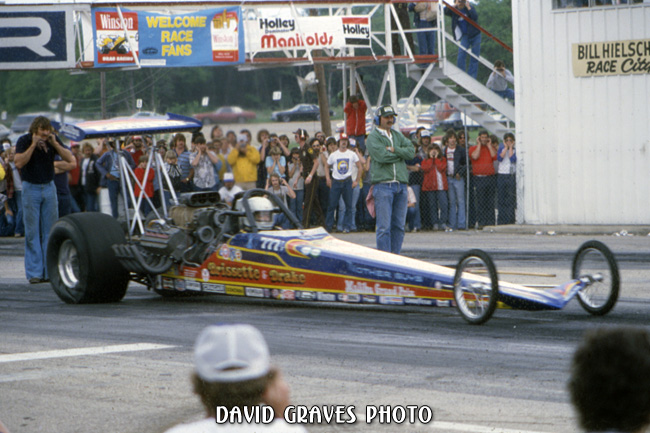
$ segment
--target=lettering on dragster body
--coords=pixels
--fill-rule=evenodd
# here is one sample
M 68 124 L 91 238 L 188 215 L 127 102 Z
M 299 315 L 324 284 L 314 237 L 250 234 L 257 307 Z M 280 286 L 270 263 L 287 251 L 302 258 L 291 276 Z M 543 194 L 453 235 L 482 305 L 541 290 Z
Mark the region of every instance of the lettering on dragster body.
M 271 282 L 278 283 L 304 284 L 306 279 L 305 275 L 294 271 L 283 272 L 275 270 L 270 270 L 269 275 Z
M 273 34 L 269 34 L 262 36 L 261 41 L 262 48 L 276 48 L 308 46 L 320 46 L 331 45 L 333 42 L 333 36 L 330 36 L 326 33 L 321 34 L 315 33 L 312 35 L 301 35 L 296 33 L 293 37 L 279 37 Z
M 364 294 L 389 295 L 394 296 L 414 296 L 416 292 L 402 286 L 394 286 L 391 288 L 382 287 L 379 283 L 376 283 L 372 286 L 365 282 L 345 280 L 345 292 L 359 293 Z
M 230 278 L 254 280 L 260 280 L 260 271 L 250 266 L 225 266 L 225 263 L 218 264 L 211 262 L 208 265 L 208 270 L 211 275 Z

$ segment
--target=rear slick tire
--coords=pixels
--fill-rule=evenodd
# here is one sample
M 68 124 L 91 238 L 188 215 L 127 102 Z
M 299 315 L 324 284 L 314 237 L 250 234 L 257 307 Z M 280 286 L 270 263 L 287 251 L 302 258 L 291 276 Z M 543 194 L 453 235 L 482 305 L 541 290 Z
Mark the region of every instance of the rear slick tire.
M 109 215 L 93 212 L 72 214 L 58 220 L 54 225 L 50 234 L 46 255 L 48 273 L 52 287 L 61 300 L 70 304 L 95 303 L 107 303 L 120 301 L 125 295 L 128 286 L 130 274 L 124 269 L 116 258 L 112 246 L 125 243 L 125 234 L 118 221 Z

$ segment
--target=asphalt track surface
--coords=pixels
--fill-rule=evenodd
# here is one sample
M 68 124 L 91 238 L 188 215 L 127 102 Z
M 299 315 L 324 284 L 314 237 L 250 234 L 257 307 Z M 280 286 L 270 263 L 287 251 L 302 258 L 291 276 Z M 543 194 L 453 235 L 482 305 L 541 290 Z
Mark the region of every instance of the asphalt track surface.
M 307 424 L 309 432 L 492 432 L 496 433 L 579 432 L 566 392 L 570 358 L 584 331 L 601 326 L 647 326 L 650 302 L 647 286 L 649 280 L 650 240 L 647 236 L 595 236 L 609 245 L 617 256 L 623 279 L 621 298 L 613 311 L 605 317 L 591 317 L 574 301 L 558 312 L 532 312 L 501 310 L 484 326 L 468 326 L 452 308 L 360 306 L 253 300 L 219 296 L 169 300 L 132 283 L 123 302 L 107 305 L 66 305 L 58 299 L 48 284 L 27 285 L 22 274 L 22 242 L 10 239 L 0 241 L 0 418 L 12 432 L 162 432 L 173 424 L 202 417 L 200 406 L 189 385 L 194 338 L 204 326 L 218 322 L 245 322 L 257 326 L 269 341 L 274 363 L 280 367 L 291 386 L 294 403 L 309 406 L 355 406 L 356 424 Z M 403 254 L 452 266 L 465 249 L 480 247 L 491 253 L 499 270 L 525 270 L 557 274 L 551 281 L 567 280 L 573 250 L 592 236 L 473 232 L 408 234 Z M 433 409 L 436 421 L 428 424 L 367 424 L 364 417 L 367 406 L 427 405 Z M 344 235 L 347 240 L 373 246 L 374 233 Z M 531 282 L 546 282 L 537 276 Z

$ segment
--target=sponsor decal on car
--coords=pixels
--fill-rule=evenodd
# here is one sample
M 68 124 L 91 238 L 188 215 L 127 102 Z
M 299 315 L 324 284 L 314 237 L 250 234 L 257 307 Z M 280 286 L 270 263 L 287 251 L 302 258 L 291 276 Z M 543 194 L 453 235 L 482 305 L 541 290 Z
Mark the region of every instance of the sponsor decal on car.
M 361 300 L 361 295 L 357 294 L 352 294 L 344 293 L 338 295 L 338 300 L 342 302 L 353 303 L 359 303 Z
M 195 278 L 197 276 L 198 270 L 199 269 L 191 268 L 183 268 L 182 273 L 183 276 L 191 278 Z
M 227 260 L 230 258 L 230 249 L 228 245 L 224 244 L 220 247 L 219 252 L 219 256 Z
M 412 290 L 401 286 L 383 287 L 380 283 L 368 284 L 368 282 L 362 281 L 345 280 L 345 291 L 348 292 L 366 294 L 386 295 L 405 296 L 415 296 L 415 292 Z
M 185 291 L 185 284 L 186 284 L 185 280 L 181 279 L 175 279 L 174 282 L 176 290 L 181 291 Z
M 226 294 L 230 295 L 241 296 L 245 296 L 245 294 L 244 287 L 227 285 L 225 289 L 226 289 Z
M 434 304 L 434 300 L 430 299 L 418 298 L 405 297 L 404 300 L 404 304 L 409 305 L 414 305 L 433 306 Z
M 281 297 L 281 299 L 286 300 L 295 300 L 295 291 L 291 290 L 282 290 Z
M 250 287 L 246 287 L 245 290 L 245 295 L 249 297 L 264 298 L 265 296 L 264 290 L 262 288 Z
M 324 301 L 331 302 L 336 301 L 336 294 L 332 293 L 322 292 L 318 292 L 317 295 L 317 299 L 320 301 Z
M 372 304 L 376 304 L 378 301 L 378 297 L 373 295 L 362 295 L 362 302 L 365 303 Z
M 226 289 L 224 285 L 220 284 L 214 284 L 204 283 L 203 286 L 203 290 L 204 292 L 215 293 L 224 294 L 226 293 Z
M 162 280 L 162 288 L 166 290 L 174 290 L 174 283 L 173 279 L 165 277 L 163 277 Z
M 186 281 L 185 288 L 189 291 L 201 291 L 201 283 L 196 281 Z
M 305 291 L 296 291 L 296 299 L 300 300 L 311 301 L 316 299 L 316 294 L 315 292 Z
M 436 306 L 441 307 L 448 307 L 452 306 L 452 304 L 450 300 L 436 300 Z
M 207 268 L 203 268 L 201 272 L 201 275 L 204 282 L 208 282 L 210 277 L 210 274 L 208 269 Z
M 403 305 L 404 303 L 404 299 L 403 297 L 391 296 L 380 296 L 379 298 L 380 304 L 387 305 Z

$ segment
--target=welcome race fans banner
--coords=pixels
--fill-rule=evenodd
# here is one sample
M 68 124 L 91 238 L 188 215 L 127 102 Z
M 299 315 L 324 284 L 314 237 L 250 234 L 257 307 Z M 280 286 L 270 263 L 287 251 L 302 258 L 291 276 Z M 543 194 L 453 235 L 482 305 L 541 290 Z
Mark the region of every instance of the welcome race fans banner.
M 117 8 L 92 8 L 93 32 L 95 39 L 95 68 L 131 66 L 135 64 L 133 53 L 137 55 L 142 67 L 222 66 L 243 63 L 245 58 L 243 29 L 240 25 L 241 19 L 241 7 L 229 7 L 225 8 L 211 9 L 183 14 L 173 15 L 121 9 L 128 34 L 127 40 Z
M 355 47 L 370 48 L 370 18 L 366 16 L 349 16 L 295 17 L 290 8 L 283 8 L 252 19 L 245 19 L 246 45 L 247 53 L 278 51 L 286 49 L 340 49 L 346 47 Z

